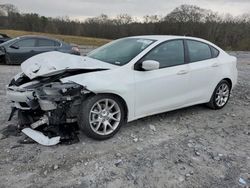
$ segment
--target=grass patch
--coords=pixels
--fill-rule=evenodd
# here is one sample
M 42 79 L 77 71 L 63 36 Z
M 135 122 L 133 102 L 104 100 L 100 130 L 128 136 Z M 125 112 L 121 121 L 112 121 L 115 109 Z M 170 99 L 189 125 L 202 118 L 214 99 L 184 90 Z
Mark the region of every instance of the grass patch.
M 53 34 L 36 32 L 32 32 L 15 30 L 4 30 L 0 29 L 0 33 L 3 33 L 8 35 L 13 38 L 16 37 L 24 35 L 41 35 L 49 37 L 58 39 L 64 41 L 68 43 L 73 43 L 79 45 L 87 45 L 96 46 L 100 46 L 107 43 L 111 41 L 112 40 L 96 38 L 86 37 L 66 35 Z

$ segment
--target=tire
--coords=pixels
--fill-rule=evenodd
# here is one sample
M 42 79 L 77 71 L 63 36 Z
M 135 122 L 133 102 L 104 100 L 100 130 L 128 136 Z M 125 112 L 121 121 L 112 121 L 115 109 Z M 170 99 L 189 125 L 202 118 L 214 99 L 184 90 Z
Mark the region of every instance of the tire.
M 226 105 L 229 100 L 231 91 L 231 86 L 228 81 L 224 80 L 222 80 L 216 87 L 210 100 L 207 104 L 206 104 L 209 108 L 217 110 L 217 109 L 221 109 Z M 225 92 L 222 92 L 223 91 Z
M 5 57 L 5 64 L 8 65 L 12 65 L 11 61 L 8 54 L 6 54 Z
M 99 95 L 92 96 L 86 99 L 82 102 L 80 112 L 78 118 L 78 124 L 80 129 L 89 137 L 98 140 L 103 140 L 108 139 L 114 136 L 119 130 L 124 123 L 125 125 L 125 108 L 123 104 L 119 98 L 113 95 L 107 94 L 97 94 Z
M 1 56 L 0 57 L 0 64 L 5 64 L 5 56 L 3 55 Z

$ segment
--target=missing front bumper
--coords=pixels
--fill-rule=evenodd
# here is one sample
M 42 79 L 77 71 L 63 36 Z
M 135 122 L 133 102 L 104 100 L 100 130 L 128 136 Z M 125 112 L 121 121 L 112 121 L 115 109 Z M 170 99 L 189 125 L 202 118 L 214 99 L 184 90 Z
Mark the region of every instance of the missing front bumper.
M 7 88 L 7 95 L 9 100 L 12 101 L 14 107 L 18 112 L 19 126 L 23 128 L 26 127 L 22 132 L 32 139 L 40 144 L 49 146 L 57 144 L 60 142 L 70 144 L 78 142 L 79 140 L 77 135 L 78 131 L 77 119 L 81 103 L 90 92 L 86 90 L 83 86 L 73 83 L 63 84 L 59 82 L 52 82 L 47 84 L 43 84 L 36 81 L 31 81 L 20 86 L 12 85 Z
M 58 136 L 50 138 L 47 136 L 46 136 L 42 133 L 38 131 L 34 130 L 30 128 L 26 128 L 22 130 L 23 133 L 38 143 L 45 146 L 50 146 L 58 144 L 60 141 L 60 136 Z

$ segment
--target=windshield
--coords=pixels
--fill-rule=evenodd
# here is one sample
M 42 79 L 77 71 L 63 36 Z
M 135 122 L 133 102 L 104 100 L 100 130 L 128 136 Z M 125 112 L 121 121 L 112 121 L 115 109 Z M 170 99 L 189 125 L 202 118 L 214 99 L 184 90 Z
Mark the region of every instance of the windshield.
M 18 39 L 20 38 L 18 37 L 16 38 L 14 38 L 7 41 L 1 44 L 2 46 L 7 44 L 7 45 L 11 44 Z
M 106 62 L 108 63 L 122 66 L 130 61 L 141 52 L 154 42 L 154 40 L 137 38 L 126 38 L 122 39 L 116 40 L 95 50 L 89 54 L 87 56 L 91 58 Z

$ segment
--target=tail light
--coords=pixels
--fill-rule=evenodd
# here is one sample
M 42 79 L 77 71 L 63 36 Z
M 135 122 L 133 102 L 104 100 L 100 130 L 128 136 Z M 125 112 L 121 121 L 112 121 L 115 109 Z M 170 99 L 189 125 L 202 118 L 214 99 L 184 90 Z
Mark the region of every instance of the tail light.
M 80 51 L 78 47 L 74 46 L 73 48 L 72 46 L 72 51 L 79 52 L 80 54 Z

